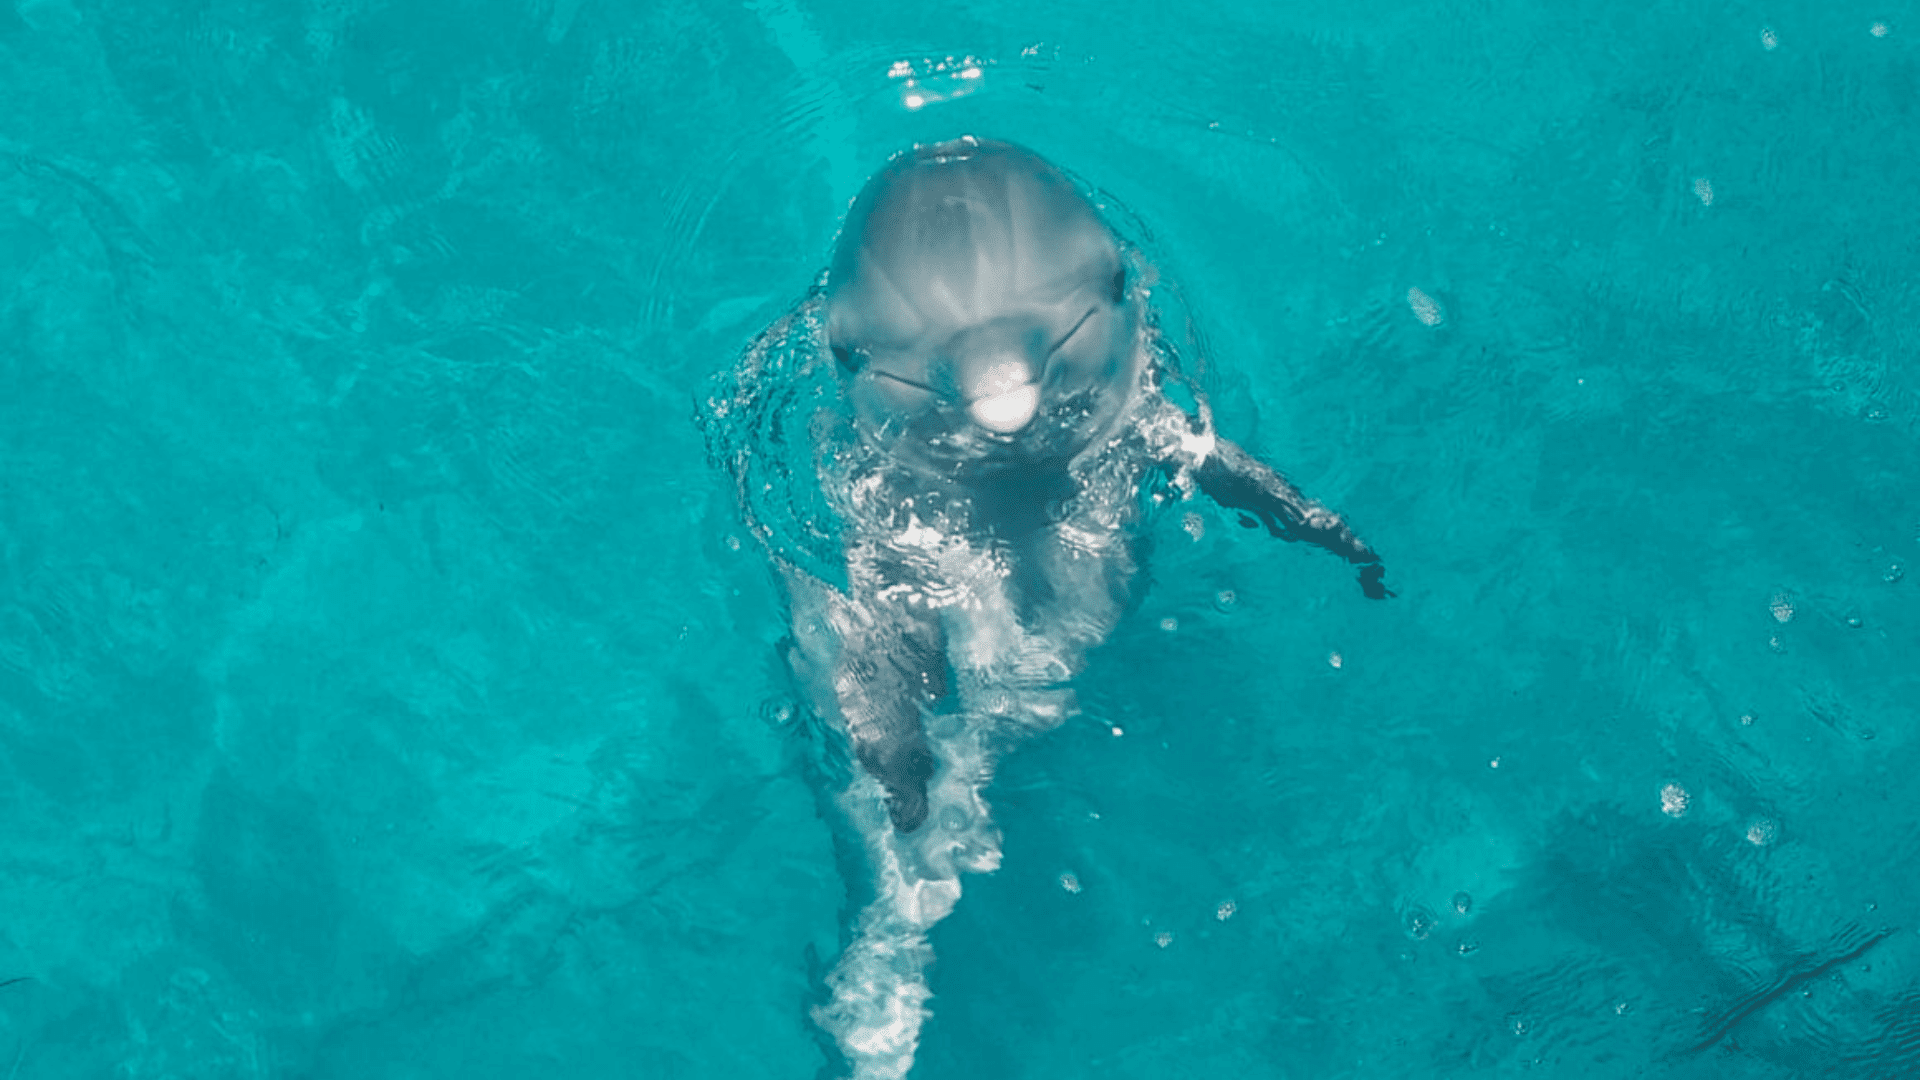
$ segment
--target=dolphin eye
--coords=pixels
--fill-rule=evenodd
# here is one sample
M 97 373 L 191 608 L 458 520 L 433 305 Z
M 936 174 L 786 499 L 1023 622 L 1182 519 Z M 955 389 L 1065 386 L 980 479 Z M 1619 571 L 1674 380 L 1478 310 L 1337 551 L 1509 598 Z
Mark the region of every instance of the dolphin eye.
M 1124 298 L 1126 278 L 1125 268 L 1116 270 L 1111 283 L 1111 301 L 1118 305 Z
M 849 372 L 857 371 L 863 356 L 853 348 L 839 344 L 834 344 L 829 347 L 837 362 Z

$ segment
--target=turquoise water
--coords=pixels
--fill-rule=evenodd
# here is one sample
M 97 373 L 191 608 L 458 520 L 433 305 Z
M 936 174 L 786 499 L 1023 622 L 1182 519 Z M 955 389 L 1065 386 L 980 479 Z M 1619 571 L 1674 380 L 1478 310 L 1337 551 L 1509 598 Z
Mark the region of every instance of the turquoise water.
M 1920 16 L 1910 4 L 1299 6 L 615 4 L 6 0 L 0 19 L 0 983 L 0 1064 L 9 1077 L 811 1077 L 838 1064 L 808 1016 L 857 896 L 788 724 L 779 596 L 692 418 L 711 376 L 807 289 L 862 179 L 903 146 L 969 131 L 1023 141 L 1100 189 L 1195 311 L 1220 427 L 1345 514 L 1387 560 L 1397 599 L 1367 603 L 1337 560 L 1249 532 L 1199 503 L 1156 520 L 1150 591 L 1079 681 L 1084 715 L 1005 760 L 991 792 L 1006 856 L 941 925 L 917 1077 L 1906 1077 L 1920 1070 L 1920 593 L 1920 248 Z

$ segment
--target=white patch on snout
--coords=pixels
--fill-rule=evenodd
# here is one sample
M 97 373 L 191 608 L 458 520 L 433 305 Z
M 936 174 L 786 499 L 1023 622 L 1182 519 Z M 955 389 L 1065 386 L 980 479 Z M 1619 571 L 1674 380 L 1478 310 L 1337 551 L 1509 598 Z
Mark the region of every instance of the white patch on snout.
M 1025 427 L 1036 414 L 1039 396 L 1037 387 L 1027 384 L 994 396 L 978 400 L 969 405 L 968 412 L 977 424 L 999 434 L 1011 434 Z
M 968 411 L 975 423 L 998 434 L 1010 434 L 1024 428 L 1036 414 L 1039 401 L 1038 388 L 1028 380 L 1028 373 L 1024 365 L 1016 363 L 1001 363 L 993 366 L 976 381 Z

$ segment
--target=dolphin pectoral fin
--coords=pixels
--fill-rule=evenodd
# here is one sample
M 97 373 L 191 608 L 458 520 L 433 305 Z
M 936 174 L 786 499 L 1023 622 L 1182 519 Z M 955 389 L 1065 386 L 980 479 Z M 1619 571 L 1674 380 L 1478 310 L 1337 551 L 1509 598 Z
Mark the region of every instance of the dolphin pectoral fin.
M 877 745 L 871 759 L 863 750 L 862 763 L 884 788 L 889 817 L 896 831 L 902 834 L 912 834 L 924 823 L 928 813 L 928 783 L 935 770 L 935 759 L 922 734 L 916 732 L 907 742 L 882 747 Z
M 1193 474 L 1201 490 L 1222 507 L 1239 511 L 1242 525 L 1264 525 L 1272 535 L 1290 541 L 1303 541 L 1324 549 L 1359 567 L 1359 582 L 1365 596 L 1381 600 L 1395 595 L 1382 581 L 1386 568 L 1378 555 L 1350 529 L 1340 516 L 1306 497 L 1289 480 L 1236 445 L 1221 438 Z
M 896 831 L 905 834 L 918 830 L 928 815 L 928 785 L 938 766 L 922 723 L 922 714 L 948 695 L 948 670 L 944 634 L 938 622 L 922 612 L 877 598 L 852 604 L 830 670 L 808 672 L 837 707 L 859 766 L 884 789 L 889 816 Z
M 1361 566 L 1359 580 L 1364 595 L 1371 599 L 1385 599 L 1398 595 L 1391 590 L 1387 589 L 1382 581 L 1385 571 L 1384 564 L 1377 561 Z
M 920 704 L 905 694 L 878 701 L 868 698 L 867 705 L 881 707 L 879 712 L 862 711 L 848 717 L 856 757 L 864 770 L 878 782 L 885 791 L 888 814 L 896 830 L 903 834 L 915 832 L 928 814 L 928 785 L 938 766 L 920 722 Z

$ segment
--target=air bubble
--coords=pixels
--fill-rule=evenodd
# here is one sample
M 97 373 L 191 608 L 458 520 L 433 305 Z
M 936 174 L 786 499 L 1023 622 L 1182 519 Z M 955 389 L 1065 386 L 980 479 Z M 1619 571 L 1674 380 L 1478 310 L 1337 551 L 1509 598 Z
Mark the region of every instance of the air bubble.
M 1179 625 L 1178 619 L 1170 616 L 1161 619 L 1159 625 L 1160 629 L 1164 632 L 1169 633 L 1177 632 Z
M 1770 28 L 1763 28 L 1760 35 L 1760 42 L 1763 49 L 1767 51 L 1772 51 L 1778 47 L 1778 39 L 1774 30 Z
M 1790 596 L 1783 592 L 1774 595 L 1769 604 L 1769 609 L 1776 622 L 1784 624 L 1790 621 L 1794 617 L 1795 609 Z
M 1416 904 L 1407 910 L 1403 916 L 1403 929 L 1407 936 L 1415 940 L 1425 940 L 1438 925 L 1438 918 L 1426 907 Z
M 1660 796 L 1662 812 L 1668 816 L 1676 819 L 1684 816 L 1689 807 L 1691 798 L 1688 792 L 1678 784 L 1670 783 L 1661 788 Z
M 1173 940 L 1173 933 L 1164 930 L 1157 933 L 1154 938 L 1154 942 L 1159 948 L 1164 949 L 1170 946 Z
M 1189 512 L 1182 518 L 1182 527 L 1192 540 L 1197 541 L 1201 540 L 1205 534 L 1205 520 L 1197 513 Z
M 1337 651 L 1332 651 L 1328 657 L 1328 662 L 1331 667 L 1335 669 L 1342 669 L 1344 661 L 1342 655 Z
M 962 830 L 968 825 L 968 815 L 958 806 L 949 806 L 942 811 L 939 818 L 940 826 L 948 831 L 958 832 Z
M 1217 908 L 1215 914 L 1217 920 L 1223 922 L 1232 917 L 1237 912 L 1237 906 L 1233 900 L 1225 900 Z
M 1058 880 L 1062 888 L 1070 894 L 1079 894 L 1082 890 L 1081 883 L 1075 874 L 1069 871 L 1060 873 Z
M 1428 327 L 1437 327 L 1445 321 L 1444 311 L 1440 304 L 1418 287 L 1410 287 L 1406 296 L 1409 307 L 1419 322 Z
M 1755 846 L 1768 846 L 1775 842 L 1777 835 L 1777 827 L 1773 821 L 1764 818 L 1756 820 L 1749 825 L 1746 834 L 1746 839 Z
M 1217 610 L 1224 613 L 1233 609 L 1237 603 L 1237 596 L 1234 590 L 1228 589 L 1218 590 L 1214 596 L 1214 605 Z
M 1887 583 L 1891 584 L 1899 582 L 1904 577 L 1904 572 L 1903 568 L 1900 564 L 1896 563 L 1891 565 L 1883 576 L 1883 580 Z
M 1465 915 L 1471 912 L 1473 904 L 1473 898 L 1466 891 L 1461 891 L 1454 894 L 1451 901 L 1454 909 L 1459 915 Z
M 777 701 L 763 702 L 760 708 L 761 719 L 770 727 L 780 732 L 791 732 L 796 714 L 796 707 L 789 702 Z

